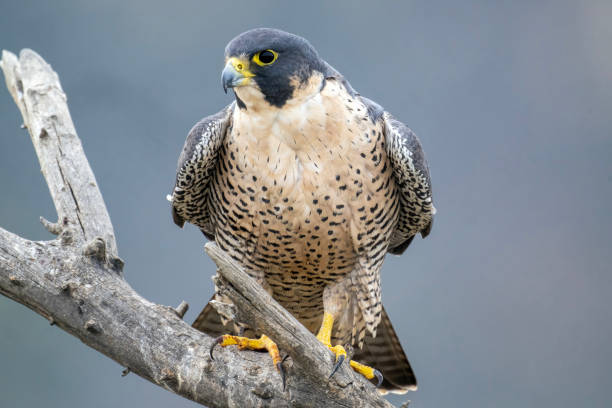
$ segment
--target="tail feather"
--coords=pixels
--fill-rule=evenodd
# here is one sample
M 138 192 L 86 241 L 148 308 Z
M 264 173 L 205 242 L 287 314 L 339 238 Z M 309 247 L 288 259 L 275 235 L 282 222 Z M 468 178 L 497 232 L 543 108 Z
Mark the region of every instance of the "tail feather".
M 224 324 L 219 314 L 209 301 L 192 324 L 192 327 L 209 335 L 215 337 L 227 334 L 242 335 L 253 338 L 257 337 L 257 333 L 245 326 L 239 325 L 235 322 L 229 321 Z M 218 300 L 215 294 L 210 300 Z
M 381 321 L 377 329 L 377 336 L 374 338 L 368 333 L 365 338 L 363 347 L 360 349 L 356 349 L 353 359 L 377 369 L 382 373 L 384 379 L 379 389 L 382 393 L 393 392 L 391 393 L 403 394 L 409 391 L 413 391 L 417 389 L 417 381 L 389 318 L 383 306 Z
M 194 322 L 193 321 L 192 327 L 205 333 L 211 336 L 219 336 L 225 334 L 232 333 L 233 329 L 232 324 L 223 325 L 220 317 L 216 310 L 212 307 L 210 303 L 207 303 Z M 214 297 L 210 300 L 214 299 Z

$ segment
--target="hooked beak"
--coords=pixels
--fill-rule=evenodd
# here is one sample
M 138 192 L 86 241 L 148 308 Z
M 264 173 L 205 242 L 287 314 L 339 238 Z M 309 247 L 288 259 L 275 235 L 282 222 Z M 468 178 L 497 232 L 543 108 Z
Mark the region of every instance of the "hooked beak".
M 227 88 L 232 88 L 247 85 L 254 74 L 248 70 L 248 63 L 244 60 L 233 57 L 229 58 L 222 72 L 222 82 L 225 93 L 227 93 Z

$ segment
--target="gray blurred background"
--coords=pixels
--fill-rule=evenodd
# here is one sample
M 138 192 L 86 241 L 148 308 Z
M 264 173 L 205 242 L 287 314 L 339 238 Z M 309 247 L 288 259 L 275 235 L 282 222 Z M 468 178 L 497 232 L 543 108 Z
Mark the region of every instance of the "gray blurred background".
M 438 215 L 430 238 L 416 241 L 403 257 L 388 257 L 383 270 L 383 299 L 419 380 L 420 391 L 391 401 L 413 400 L 411 407 L 611 407 L 612 286 L 610 237 L 612 197 L 612 3 L 608 1 L 511 1 L 299 2 L 122 1 L 110 0 L 93 2 L 0 0 L 0 48 L 16 51 L 28 46 L 41 54 L 59 74 L 78 131 L 113 220 L 128 282 L 148 300 L 174 306 L 184 299 L 192 306 L 186 318 L 191 321 L 212 293 L 213 265 L 203 252 L 204 236 L 191 226 L 181 230 L 174 226 L 165 197 L 173 185 L 176 161 L 188 130 L 200 118 L 217 111 L 231 99 L 223 94 L 220 81 L 224 46 L 236 34 L 256 26 L 272 26 L 302 35 L 363 94 L 378 102 L 419 134 L 430 164 Z M 122 379 L 120 366 L 89 348 L 19 304 L 0 297 L 0 406 L 5 407 L 195 407 L 192 403 L 152 385 L 132 374 Z M 56 216 L 28 136 L 19 126 L 23 121 L 4 86 L 0 89 L 0 226 L 31 239 L 51 239 L 38 222 L 40 214 L 53 221 Z

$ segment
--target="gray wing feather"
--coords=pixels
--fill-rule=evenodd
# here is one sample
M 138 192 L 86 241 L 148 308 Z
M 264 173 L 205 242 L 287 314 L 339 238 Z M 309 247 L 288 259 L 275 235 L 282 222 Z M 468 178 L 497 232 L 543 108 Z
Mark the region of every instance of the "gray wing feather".
M 386 140 L 386 150 L 392 167 L 395 180 L 400 192 L 400 216 L 389 246 L 389 252 L 396 254 L 402 254 L 417 233 L 421 233 L 423 237 L 427 236 L 431 230 L 435 208 L 433 204 L 430 178 L 428 166 L 419 139 L 411 130 L 388 113 L 384 111 L 383 116 Z
M 172 213 L 174 222 L 182 228 L 186 220 L 199 227 L 208 238 L 213 239 L 214 231 L 210 222 L 210 215 L 207 203 L 207 199 L 209 183 L 217 163 L 218 154 L 230 124 L 234 102 L 218 113 L 202 119 L 193 127 L 189 133 L 179 158 L 175 185 L 172 196 Z

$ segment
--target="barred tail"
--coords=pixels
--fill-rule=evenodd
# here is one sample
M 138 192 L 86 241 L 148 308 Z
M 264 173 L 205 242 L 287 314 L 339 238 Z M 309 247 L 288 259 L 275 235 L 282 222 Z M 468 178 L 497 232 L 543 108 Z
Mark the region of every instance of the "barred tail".
M 377 369 L 382 373 L 384 380 L 379 389 L 382 393 L 393 392 L 391 393 L 403 394 L 409 391 L 413 391 L 417 389 L 417 381 L 387 314 L 383 307 L 381 321 L 377 329 L 377 335 L 373 339 L 369 333 L 365 337 L 363 348 L 356 349 L 353 359 Z
M 231 334 L 233 330 L 232 324 L 224 326 L 218 313 L 208 302 L 191 326 L 209 335 L 214 337 L 226 334 Z M 214 299 L 214 295 L 212 299 Z

